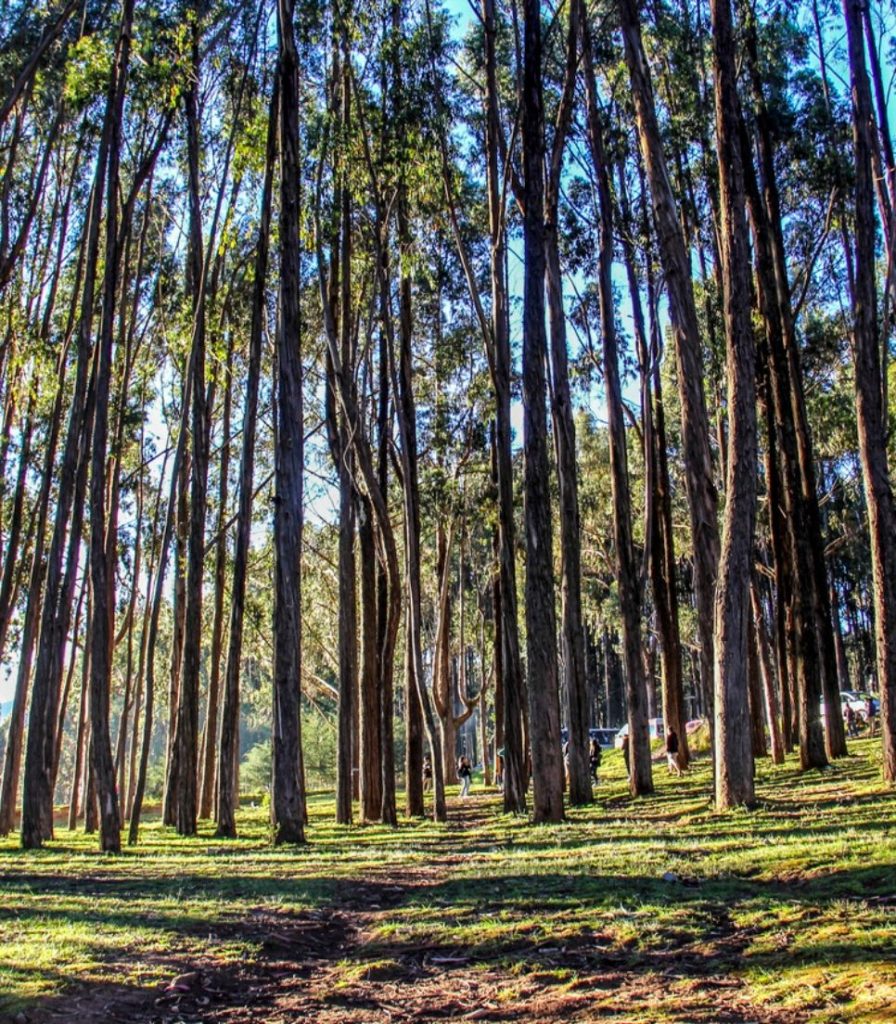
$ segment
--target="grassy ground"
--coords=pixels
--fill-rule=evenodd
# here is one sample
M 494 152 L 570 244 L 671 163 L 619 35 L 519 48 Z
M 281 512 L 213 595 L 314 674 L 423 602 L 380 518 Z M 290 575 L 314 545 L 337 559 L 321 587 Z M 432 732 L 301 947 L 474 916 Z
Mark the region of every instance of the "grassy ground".
M 207 823 L 198 839 L 183 840 L 153 822 L 144 829 L 140 846 L 114 859 L 95 854 L 95 839 L 62 830 L 44 852 L 22 853 L 14 839 L 0 842 L 0 1019 L 157 1022 L 314 1020 L 324 1022 L 422 1021 L 444 1019 L 652 1022 L 871 1022 L 896 1020 L 896 795 L 879 783 L 879 741 L 851 741 L 852 756 L 824 773 L 799 774 L 793 764 L 759 767 L 757 810 L 715 815 L 709 805 L 709 765 L 702 761 L 683 779 L 673 779 L 657 764 L 657 795 L 634 801 L 627 796 L 619 754 L 608 754 L 595 807 L 571 813 L 566 825 L 536 828 L 500 813 L 499 798 L 475 786 L 472 799 L 451 801 L 449 825 L 405 821 L 399 829 L 333 825 L 331 800 L 313 799 L 307 849 L 273 850 L 262 809 L 244 811 L 239 841 L 217 841 Z

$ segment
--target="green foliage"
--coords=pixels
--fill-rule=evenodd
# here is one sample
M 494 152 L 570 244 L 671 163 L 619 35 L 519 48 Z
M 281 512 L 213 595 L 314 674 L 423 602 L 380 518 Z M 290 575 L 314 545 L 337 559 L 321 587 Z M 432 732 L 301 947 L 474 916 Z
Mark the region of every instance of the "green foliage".
M 240 765 L 240 783 L 241 791 L 251 796 L 256 796 L 260 794 L 268 795 L 270 790 L 272 765 L 272 756 L 270 740 L 253 745 L 245 754 Z
M 84 35 L 70 49 L 70 55 L 66 65 L 65 99 L 77 110 L 105 93 L 111 71 L 113 55 L 113 45 L 110 39 L 101 35 Z

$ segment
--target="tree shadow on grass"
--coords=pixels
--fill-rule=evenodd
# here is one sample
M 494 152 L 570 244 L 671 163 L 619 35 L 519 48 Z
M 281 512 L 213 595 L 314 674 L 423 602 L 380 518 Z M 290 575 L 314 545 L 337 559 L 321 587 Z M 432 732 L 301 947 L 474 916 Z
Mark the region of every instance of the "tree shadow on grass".
M 688 883 L 644 876 L 526 874 L 489 878 L 465 874 L 435 881 L 366 880 L 356 883 L 321 878 L 252 880 L 252 896 L 277 897 L 279 904 L 201 918 L 189 915 L 171 922 L 171 937 L 205 933 L 201 952 L 147 957 L 147 965 L 165 973 L 193 975 L 179 986 L 87 982 L 73 987 L 63 971 L 53 970 L 51 981 L 70 988 L 63 997 L 37 1000 L 28 1007 L 28 1021 L 48 1021 L 68 1012 L 68 1020 L 190 1021 L 208 1019 L 209 1007 L 256 1007 L 237 1020 L 265 1020 L 262 1010 L 288 990 L 311 1006 L 375 1006 L 381 986 L 400 991 L 460 973 L 565 985 L 586 977 L 595 985 L 637 982 L 646 993 L 673 984 L 694 984 L 704 999 L 707 986 L 735 984 L 748 969 L 778 970 L 786 954 L 790 967 L 821 967 L 834 962 L 875 963 L 886 957 L 879 944 L 849 938 L 806 945 L 796 950 L 751 950 L 754 940 L 765 932 L 762 914 L 768 913 L 768 930 L 776 928 L 775 909 L 784 906 L 826 911 L 833 902 L 892 897 L 892 883 L 885 869 L 840 870 L 793 886 L 741 878 Z M 98 905 L 88 910 L 58 911 L 60 919 L 86 922 L 100 929 L 135 927 L 140 915 Z M 166 884 L 116 882 L 103 890 L 110 898 L 140 903 L 158 892 L 171 895 Z M 184 890 L 220 900 L 234 881 L 182 874 L 177 880 Z M 216 961 L 216 943 L 243 942 L 258 952 L 234 964 Z M 96 958 L 111 964 L 140 959 L 140 950 L 103 944 L 94 950 Z M 752 927 L 738 929 L 734 917 L 739 909 L 751 910 Z M 800 1020 L 800 1016 L 754 1017 L 758 1020 Z M 53 892 L 65 892 L 64 879 L 56 877 Z

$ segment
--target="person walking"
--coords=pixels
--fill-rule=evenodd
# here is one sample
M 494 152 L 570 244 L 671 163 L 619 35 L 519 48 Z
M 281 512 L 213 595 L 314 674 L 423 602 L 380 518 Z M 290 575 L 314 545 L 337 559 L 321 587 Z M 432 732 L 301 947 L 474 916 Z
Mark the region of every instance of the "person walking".
M 458 777 L 461 783 L 460 797 L 464 798 L 468 796 L 469 792 L 472 773 L 472 767 L 469 758 L 463 753 L 458 761 L 457 768 Z
M 671 773 L 681 776 L 682 772 L 678 759 L 679 749 L 679 742 L 677 734 L 674 729 L 669 729 L 666 739 L 666 751 L 668 768 Z
M 433 773 L 431 759 L 429 755 L 425 755 L 423 761 L 422 769 L 423 785 L 423 791 L 426 792 L 432 789 Z

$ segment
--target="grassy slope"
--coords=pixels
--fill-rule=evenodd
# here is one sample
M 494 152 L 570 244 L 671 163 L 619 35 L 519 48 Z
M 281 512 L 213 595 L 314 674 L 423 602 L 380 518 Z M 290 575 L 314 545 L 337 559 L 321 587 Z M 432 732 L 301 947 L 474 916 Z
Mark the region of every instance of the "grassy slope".
M 896 795 L 879 783 L 878 741 L 852 741 L 853 756 L 823 774 L 760 765 L 757 810 L 716 816 L 708 805 L 709 767 L 703 761 L 684 780 L 670 779 L 657 764 L 658 794 L 636 802 L 626 796 L 619 754 L 607 755 L 597 806 L 572 813 L 564 826 L 537 829 L 500 814 L 498 800 L 480 792 L 447 827 L 407 821 L 395 832 L 376 826 L 340 827 L 332 824 L 332 801 L 312 800 L 309 847 L 298 851 L 271 849 L 262 810 L 243 812 L 241 839 L 230 844 L 214 840 L 208 825 L 199 840 L 183 840 L 155 824 L 144 829 L 141 846 L 111 860 L 94 853 L 95 839 L 61 830 L 45 852 L 23 854 L 14 839 L 0 842 L 0 1014 L 21 1009 L 73 986 L 121 984 L 150 990 L 195 967 L 249 963 L 260 950 L 255 931 L 244 925 L 261 915 L 287 921 L 340 904 L 362 879 L 369 890 L 362 939 L 334 958 L 326 984 L 336 987 L 400 975 L 410 958 L 489 972 L 492 998 L 511 1004 L 539 984 L 573 992 L 587 975 L 590 1005 L 611 1012 L 621 999 L 620 977 L 639 980 L 626 1020 L 696 1019 L 697 989 L 731 983 L 756 1007 L 794 1021 L 865 1022 L 896 1020 Z M 600 992 L 598 976 L 617 978 Z

